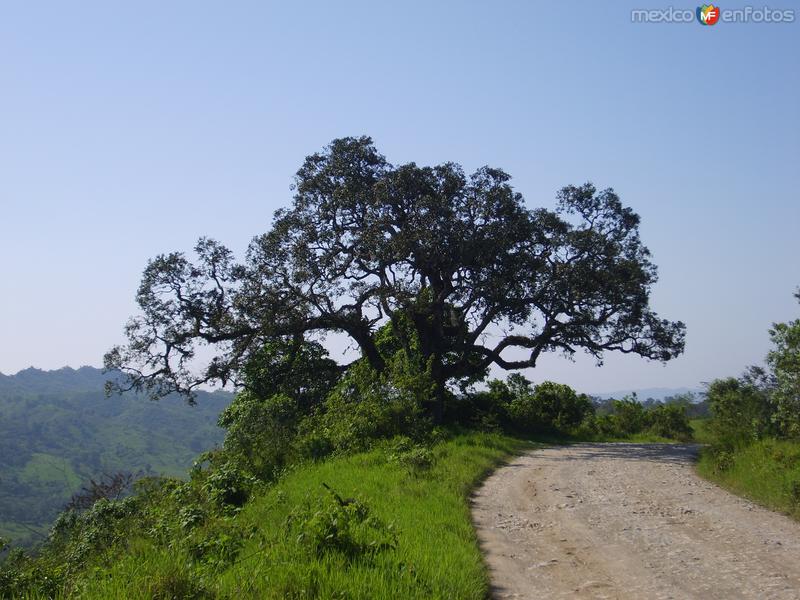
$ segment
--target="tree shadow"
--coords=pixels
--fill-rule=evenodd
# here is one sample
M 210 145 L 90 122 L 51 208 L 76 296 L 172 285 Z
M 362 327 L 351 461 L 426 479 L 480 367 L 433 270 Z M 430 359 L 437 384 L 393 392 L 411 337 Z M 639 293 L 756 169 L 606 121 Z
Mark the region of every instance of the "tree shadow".
M 569 446 L 569 452 L 542 453 L 536 458 L 545 461 L 587 461 L 616 459 L 625 460 L 632 460 L 657 463 L 690 464 L 696 461 L 702 444 L 641 443 L 615 442 L 613 443 L 580 443 Z M 523 466 L 519 464 L 510 466 Z

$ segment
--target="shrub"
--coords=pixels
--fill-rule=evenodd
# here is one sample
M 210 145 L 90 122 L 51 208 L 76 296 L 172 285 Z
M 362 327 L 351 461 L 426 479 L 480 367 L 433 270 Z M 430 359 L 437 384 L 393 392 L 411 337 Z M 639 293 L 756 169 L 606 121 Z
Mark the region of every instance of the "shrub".
M 358 451 L 368 449 L 378 440 L 391 438 L 398 435 L 406 435 L 414 439 L 423 440 L 430 432 L 431 424 L 414 394 L 377 376 L 365 362 L 352 367 L 325 402 L 325 409 L 303 422 L 304 440 L 313 435 L 318 448 L 328 444 L 333 451 Z
M 734 465 L 735 459 L 734 453 L 730 450 L 724 449 L 720 447 L 713 447 L 711 448 L 713 463 L 713 469 L 715 473 L 719 474 L 730 469 Z
M 708 387 L 707 394 L 713 417 L 709 426 L 721 442 L 733 445 L 743 445 L 763 437 L 770 432 L 772 411 L 767 392 L 746 381 L 733 378 L 712 381 Z
M 329 496 L 318 500 L 315 506 L 302 506 L 295 509 L 288 517 L 286 523 L 287 532 L 293 535 L 302 548 L 318 557 L 332 551 L 351 557 L 372 556 L 384 550 L 397 547 L 397 535 L 392 524 L 388 525 L 376 517 L 372 516 L 367 505 L 358 499 L 344 499 L 327 485 Z
M 430 470 L 434 464 L 435 460 L 435 456 L 431 449 L 422 445 L 413 443 L 413 441 L 406 437 L 400 437 L 395 442 L 389 455 L 389 462 L 395 462 L 404 468 L 409 475 L 418 476 Z
M 638 434 L 647 433 L 662 437 L 684 441 L 692 439 L 693 433 L 687 413 L 687 404 L 682 402 L 672 402 L 665 404 L 658 402 L 651 402 L 646 406 L 639 402 L 634 395 L 620 400 L 612 399 L 607 403 L 610 408 L 610 413 L 588 416 L 575 432 L 589 437 L 594 434 L 602 437 L 623 438 Z
M 593 407 L 588 397 L 583 394 L 577 394 L 570 386 L 547 381 L 535 386 L 532 390 L 529 382 L 520 375 L 516 374 L 509 377 L 509 387 L 513 395 L 508 410 L 513 426 L 524 431 L 541 431 L 554 430 L 564 432 L 570 432 L 580 426 L 587 416 L 593 414 Z
M 770 337 L 774 347 L 768 354 L 767 361 L 773 380 L 772 399 L 774 403 L 773 421 L 781 435 L 785 437 L 800 439 L 800 318 L 786 323 L 775 323 L 770 330 Z M 800 301 L 800 289 L 795 296 Z
M 648 425 L 644 407 L 635 397 L 627 397 L 620 400 L 615 400 L 612 402 L 613 410 L 613 420 L 617 435 L 624 436 L 643 432 Z
M 186 541 L 186 546 L 189 556 L 195 561 L 215 570 L 220 570 L 232 564 L 239 555 L 241 549 L 244 545 L 247 537 L 246 532 L 223 521 L 215 526 L 195 533 Z
M 190 530 L 203 523 L 207 517 L 206 511 L 202 507 L 193 504 L 180 508 L 178 515 L 178 521 L 182 529 L 186 530 Z
M 501 380 L 495 379 L 488 381 L 488 390 L 465 393 L 451 399 L 446 408 L 445 418 L 447 422 L 485 431 L 495 431 L 509 427 L 511 421 L 509 413 L 509 406 L 514 396 L 507 383 Z
M 232 464 L 223 464 L 213 469 L 208 475 L 202 487 L 212 501 L 222 508 L 239 508 L 245 504 L 256 481 Z
M 219 425 L 227 429 L 224 448 L 230 460 L 237 463 L 253 475 L 263 480 L 273 480 L 288 461 L 290 448 L 296 434 L 300 415 L 297 402 L 285 394 L 276 394 L 266 399 L 262 399 L 246 391 L 237 395 L 231 405 L 224 410 L 219 418 Z
M 693 433 L 686 411 L 686 406 L 678 404 L 665 404 L 653 406 L 646 414 L 646 420 L 648 424 L 648 430 L 652 433 L 662 437 L 686 441 L 692 439 Z

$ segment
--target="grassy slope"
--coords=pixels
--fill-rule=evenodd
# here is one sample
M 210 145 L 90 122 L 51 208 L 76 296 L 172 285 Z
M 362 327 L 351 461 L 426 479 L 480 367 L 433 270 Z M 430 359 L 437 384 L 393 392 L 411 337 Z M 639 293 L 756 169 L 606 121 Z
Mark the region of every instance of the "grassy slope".
M 414 476 L 388 459 L 385 451 L 377 450 L 299 468 L 248 503 L 239 515 L 228 520 L 239 530 L 250 533 L 234 564 L 215 569 L 194 563 L 184 550 L 170 550 L 142 536 L 129 540 L 127 549 L 89 567 L 81 578 L 84 587 L 79 596 L 89 598 L 209 597 L 228 598 L 486 598 L 489 583 L 470 520 L 467 496 L 479 481 L 505 458 L 532 445 L 500 435 L 474 433 L 459 436 L 435 447 L 436 462 L 429 473 Z M 337 550 L 311 556 L 286 527 L 287 516 L 298 507 L 328 495 L 321 483 L 325 482 L 345 498 L 354 497 L 366 503 L 371 514 L 396 527 L 398 535 L 396 547 L 369 557 L 349 559 Z
M 745 497 L 769 508 L 789 515 L 800 520 L 800 441 L 777 440 L 768 438 L 734 450 L 730 454 L 730 466 L 723 470 L 718 469 L 713 454 L 707 450 L 702 452 L 697 468 L 699 474 L 738 495 Z M 692 421 L 696 439 L 701 442 L 710 444 L 715 442 L 714 434 L 709 431 L 705 420 Z

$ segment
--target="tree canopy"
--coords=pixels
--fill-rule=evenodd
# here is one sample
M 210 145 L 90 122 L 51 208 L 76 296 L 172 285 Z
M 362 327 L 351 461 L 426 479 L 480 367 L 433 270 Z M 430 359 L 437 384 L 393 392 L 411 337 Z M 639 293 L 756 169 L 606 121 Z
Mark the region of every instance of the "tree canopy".
M 771 372 L 773 386 L 772 391 L 773 400 L 775 407 L 775 421 L 782 433 L 788 437 L 800 438 L 800 319 L 796 319 L 787 323 L 774 323 L 769 333 L 774 346 L 767 356 L 767 364 Z M 800 289 L 794 296 L 800 301 Z
M 660 318 L 649 308 L 649 295 L 658 273 L 638 233 L 639 217 L 610 189 L 599 191 L 591 184 L 564 187 L 558 194 L 557 210 L 529 209 L 502 169 L 484 167 L 469 176 L 454 162 L 426 168 L 412 163 L 394 166 L 380 154 L 369 137 L 336 139 L 320 152 L 308 156 L 295 177 L 293 205 L 277 212 L 270 230 L 252 240 L 244 260 L 237 262 L 229 249 L 205 237 L 198 242 L 194 261 L 179 251 L 159 256 L 148 263 L 136 298 L 142 312 L 126 325 L 127 344 L 107 352 L 105 366 L 129 373 L 128 387 L 147 390 L 155 397 L 176 391 L 190 396 L 199 386 L 212 381 L 242 383 L 247 362 L 265 346 L 278 343 L 290 348 L 333 332 L 345 333 L 358 347 L 362 358 L 378 373 L 385 371 L 388 358 L 376 342 L 376 333 L 389 323 L 400 346 L 420 356 L 442 396 L 448 382 L 482 377 L 492 364 L 510 370 L 535 367 L 542 352 L 587 352 L 601 362 L 605 351 L 618 351 L 667 362 L 683 351 L 685 325 Z M 215 348 L 214 357 L 198 371 L 195 354 L 201 345 Z

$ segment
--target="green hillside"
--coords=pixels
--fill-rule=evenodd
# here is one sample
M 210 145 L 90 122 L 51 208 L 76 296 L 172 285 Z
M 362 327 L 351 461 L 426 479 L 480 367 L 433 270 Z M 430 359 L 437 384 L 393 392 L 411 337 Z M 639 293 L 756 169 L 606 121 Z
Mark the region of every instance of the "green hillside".
M 70 497 L 83 483 L 104 473 L 123 471 L 183 476 L 198 454 L 220 443 L 224 433 L 216 425 L 217 415 L 229 403 L 231 395 L 225 392 L 209 393 L 201 392 L 196 406 L 188 406 L 179 398 L 167 398 L 157 403 L 135 395 L 104 397 L 103 386 L 107 377 L 99 369 L 84 367 L 76 370 L 68 368 L 52 371 L 26 369 L 13 376 L 0 375 L 0 537 L 10 538 L 16 544 L 27 545 L 38 540 L 46 531 Z
M 202 490 L 231 489 L 231 478 L 195 471 L 191 482 L 143 482 L 137 495 L 120 502 L 100 501 L 84 514 L 63 516 L 43 554 L 32 563 L 11 557 L 4 573 L 0 565 L 0 596 L 34 598 L 224 599 L 343 598 L 363 599 L 432 598 L 484 599 L 490 586 L 470 518 L 468 495 L 480 479 L 506 458 L 534 445 L 508 436 L 473 432 L 445 437 L 432 445 L 424 464 L 402 460 L 407 440 L 380 443 L 370 451 L 332 458 L 293 469 L 272 486 L 256 484 L 244 506 L 218 505 L 201 496 Z

